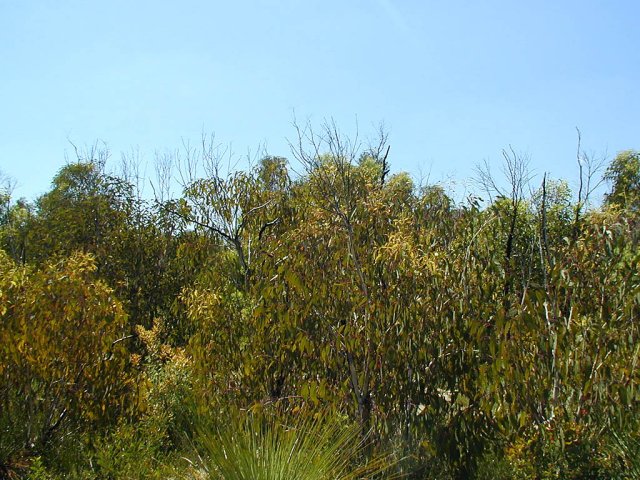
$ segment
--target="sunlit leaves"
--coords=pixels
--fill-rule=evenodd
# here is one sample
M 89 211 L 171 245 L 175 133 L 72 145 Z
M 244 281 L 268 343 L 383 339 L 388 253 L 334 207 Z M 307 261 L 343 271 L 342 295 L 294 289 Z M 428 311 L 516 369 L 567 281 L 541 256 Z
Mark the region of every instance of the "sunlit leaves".
M 93 258 L 87 255 L 77 254 L 64 261 L 49 264 L 39 271 L 31 271 L 16 267 L 2 253 L 2 321 L 0 325 L 0 364 L 2 369 L 0 391 L 4 409 L 21 411 L 34 423 L 28 426 L 32 443 L 47 442 L 55 435 L 79 426 L 101 424 L 135 407 L 133 377 L 127 373 L 127 348 L 126 315 L 111 289 L 95 278 L 95 264 Z M 11 399 L 18 393 L 21 404 L 13 404 Z

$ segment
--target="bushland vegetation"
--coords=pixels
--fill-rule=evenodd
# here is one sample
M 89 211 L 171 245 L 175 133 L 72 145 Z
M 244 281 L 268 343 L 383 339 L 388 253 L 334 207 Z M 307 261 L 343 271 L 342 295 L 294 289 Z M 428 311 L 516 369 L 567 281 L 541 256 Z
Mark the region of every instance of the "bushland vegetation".
M 527 158 L 511 148 L 504 151 L 498 176 L 484 164 L 473 173 L 477 190 L 461 200 L 441 184 L 418 184 L 406 173 L 391 173 L 392 154 L 384 134 L 368 146 L 344 137 L 332 123 L 298 128 L 290 160 L 266 155 L 245 169 L 236 169 L 225 151 L 209 140 L 158 160 L 152 195 L 142 195 L 136 162 L 127 161 L 113 174 L 106 149 L 90 148 L 58 171 L 48 192 L 33 201 L 13 198 L 7 182 L 0 198 L 0 478 L 333 478 L 616 478 L 640 475 L 639 367 L 640 353 L 640 153 L 631 150 L 618 153 L 608 165 L 578 151 L 575 184 L 546 174 L 533 178 Z M 589 198 L 603 179 L 607 190 L 602 203 Z M 174 178 L 180 185 L 179 194 L 171 195 Z

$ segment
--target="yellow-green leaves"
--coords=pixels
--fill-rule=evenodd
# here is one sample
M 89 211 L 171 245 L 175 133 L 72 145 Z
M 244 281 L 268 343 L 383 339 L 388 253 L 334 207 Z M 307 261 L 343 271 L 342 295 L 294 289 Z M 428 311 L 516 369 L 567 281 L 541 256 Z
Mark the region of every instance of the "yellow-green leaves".
M 126 324 L 126 315 L 111 289 L 95 278 L 95 264 L 91 255 L 75 254 L 67 259 L 51 263 L 38 271 L 29 271 L 14 265 L 3 256 L 0 262 L 0 276 L 3 280 L 0 296 L 0 362 L 1 367 L 0 400 L 9 398 L 5 394 L 18 395 L 21 404 L 3 404 L 2 408 L 22 411 L 31 420 L 41 424 L 30 426 L 32 442 L 48 441 L 52 436 L 79 426 L 101 424 L 134 407 L 132 376 L 127 372 L 128 354 L 125 341 L 129 340 Z

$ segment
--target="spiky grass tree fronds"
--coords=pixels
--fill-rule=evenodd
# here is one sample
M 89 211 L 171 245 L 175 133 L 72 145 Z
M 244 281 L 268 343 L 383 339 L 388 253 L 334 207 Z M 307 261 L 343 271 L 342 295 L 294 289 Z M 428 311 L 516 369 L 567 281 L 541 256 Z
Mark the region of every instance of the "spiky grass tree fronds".
M 248 415 L 244 418 L 237 418 L 223 428 L 201 430 L 197 438 L 198 450 L 197 459 L 190 460 L 191 466 L 190 471 L 186 478 L 202 480 L 207 479 L 242 480 L 352 480 L 372 477 L 387 469 L 391 464 L 388 457 L 377 457 L 366 462 L 359 462 L 365 443 L 361 440 L 358 427 L 343 428 L 339 423 L 317 420 L 300 420 L 288 425 L 268 418 Z
M 613 452 L 619 456 L 625 465 L 625 478 L 634 479 L 640 479 L 640 436 L 627 432 L 614 432 L 613 435 L 614 440 L 613 445 Z

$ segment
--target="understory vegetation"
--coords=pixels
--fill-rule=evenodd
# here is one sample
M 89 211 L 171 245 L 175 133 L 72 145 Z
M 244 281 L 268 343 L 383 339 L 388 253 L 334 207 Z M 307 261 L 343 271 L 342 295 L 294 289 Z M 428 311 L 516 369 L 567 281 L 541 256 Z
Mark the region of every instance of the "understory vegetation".
M 316 131 L 309 125 L 298 129 L 292 160 L 266 155 L 244 170 L 230 167 L 235 160 L 211 140 L 158 159 L 152 197 L 142 194 L 137 162 L 125 158 L 118 173 L 110 172 L 107 149 L 90 148 L 58 171 L 49 190 L 34 201 L 13 198 L 7 181 L 0 199 L 0 478 L 65 479 L 326 479 L 371 478 L 448 479 L 519 479 L 640 478 L 640 247 L 640 153 L 621 151 L 606 166 L 578 150 L 577 176 L 571 183 L 545 174 L 533 179 L 526 156 L 506 149 L 499 176 L 483 165 L 474 173 L 476 192 L 459 201 L 442 184 L 416 184 L 408 174 L 390 172 L 391 153 L 384 134 L 369 146 L 347 139 L 329 122 Z M 592 193 L 604 179 L 607 191 L 602 202 L 592 202 Z M 173 179 L 179 179 L 180 193 L 172 196 Z

